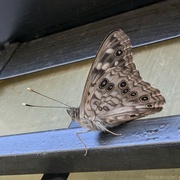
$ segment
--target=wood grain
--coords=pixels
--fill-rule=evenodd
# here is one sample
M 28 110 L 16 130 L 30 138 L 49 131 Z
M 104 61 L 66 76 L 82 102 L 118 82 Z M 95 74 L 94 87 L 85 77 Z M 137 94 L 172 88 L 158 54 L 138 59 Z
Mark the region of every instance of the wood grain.
M 140 46 L 168 39 L 177 37 L 180 35 L 179 31 L 180 27 L 180 1 L 176 0 L 171 1 L 166 1 L 132 11 L 115 16 L 92 23 L 82 26 L 66 31 L 43 38 L 40 38 L 36 40 L 24 43 L 22 43 L 13 56 L 0 75 L 0 79 L 9 78 L 34 72 L 71 63 L 89 59 L 94 57 L 102 41 L 106 35 L 110 32 L 115 29 L 120 28 L 126 32 L 130 38 L 134 48 L 135 47 Z
M 16 43 L 9 45 L 4 51 L 0 52 L 0 74 L 2 73 L 4 69 L 11 59 L 13 55 L 17 49 L 19 45 L 19 43 Z
M 0 168 L 0 175 L 20 174 L 59 173 L 81 172 L 100 171 L 131 170 L 173 168 L 180 168 L 180 158 L 176 158 L 180 156 L 180 138 L 179 134 L 180 126 L 179 122 L 180 120 L 180 116 L 173 116 L 171 117 L 157 118 L 138 121 L 132 121 L 112 130 L 123 135 L 119 136 L 115 136 L 109 133 L 105 133 L 96 131 L 83 134 L 81 134 L 81 137 L 86 144 L 88 149 L 88 154 L 85 158 L 84 154 L 85 150 L 83 145 L 79 142 L 77 137 L 75 134 L 82 131 L 80 128 L 67 130 L 65 129 L 61 130 L 41 132 L 11 136 L 0 137 L 0 164 L 4 164 Z
M 135 9 L 146 6 L 163 1 L 164 0 L 148 0 L 144 1 L 130 0 L 121 0 L 117 1 L 109 0 L 101 1 L 103 0 L 94 0 L 96 1 L 89 0 L 83 1 L 85 0 L 72 1 L 68 4 L 66 0 L 55 0 L 51 1 L 47 0 L 40 1 L 32 0 L 27 2 L 25 1 L 14 0 L 10 3 L 7 1 L 0 1 L 0 10 L 1 14 L 0 19 L 1 24 L 0 33 L 0 50 L 5 46 L 10 43 L 21 42 L 29 41 L 52 34 L 79 26 L 112 16 Z

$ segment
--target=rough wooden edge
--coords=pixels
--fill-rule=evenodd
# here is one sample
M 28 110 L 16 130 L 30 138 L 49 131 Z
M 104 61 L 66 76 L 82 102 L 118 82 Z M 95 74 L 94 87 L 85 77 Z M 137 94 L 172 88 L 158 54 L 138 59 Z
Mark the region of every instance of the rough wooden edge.
M 18 48 L 20 44 L 19 43 L 16 43 L 9 45 L 4 51 L 0 52 L 0 75 L 6 67 L 7 64 L 9 63 L 15 52 Z

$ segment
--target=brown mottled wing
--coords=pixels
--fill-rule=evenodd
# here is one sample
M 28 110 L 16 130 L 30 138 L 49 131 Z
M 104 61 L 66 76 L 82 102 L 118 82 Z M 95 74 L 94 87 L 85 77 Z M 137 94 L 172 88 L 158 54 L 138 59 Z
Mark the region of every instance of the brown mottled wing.
M 108 68 L 114 67 L 114 63 L 117 61 L 119 62 L 128 55 L 130 59 L 132 59 L 131 44 L 130 40 L 126 34 L 120 29 L 119 29 L 110 33 L 104 40 L 101 45 L 94 61 L 89 72 L 87 80 L 85 86 L 83 94 L 83 98 L 87 96 L 87 94 L 89 87 L 93 85 L 93 83 L 97 83 L 95 82 L 102 77 L 106 71 L 105 65 L 104 67 L 102 66 L 107 63 L 109 63 L 110 64 Z M 121 56 L 115 57 L 112 52 L 106 52 L 107 50 L 112 49 L 113 51 L 117 49 L 118 51 L 119 47 L 123 52 L 123 53 Z
M 97 80 L 101 78 L 105 73 L 107 69 L 106 69 L 104 65 L 107 63 L 109 63 L 110 64 L 108 68 L 114 67 L 114 64 L 116 61 L 122 64 L 125 60 L 123 59 L 127 59 L 127 55 L 129 59 L 132 59 L 131 44 L 130 40 L 126 34 L 120 29 L 119 29 L 110 33 L 104 40 L 101 45 L 94 61 L 89 72 L 84 89 L 84 90 L 80 106 L 80 116 L 83 117 L 84 115 L 84 107 L 87 102 L 88 97 L 92 91 L 90 93 L 89 88 L 91 88 L 91 91 L 94 87 L 94 84 L 96 84 Z M 112 49 L 113 51 L 120 48 L 123 52 L 124 53 L 120 56 L 116 57 L 115 58 L 112 52 L 107 52 L 107 50 Z
M 132 60 L 131 44 L 129 38 L 122 30 L 118 30 L 111 33 L 105 40 L 102 45 L 92 66 L 89 74 L 87 80 L 82 100 L 80 107 L 80 118 L 84 117 L 92 120 L 97 119 L 106 124 L 104 126 L 115 126 L 127 121 L 135 119 L 151 114 L 158 112 L 162 109 L 162 107 L 165 102 L 164 98 L 157 89 L 153 88 L 149 83 L 143 81 Z

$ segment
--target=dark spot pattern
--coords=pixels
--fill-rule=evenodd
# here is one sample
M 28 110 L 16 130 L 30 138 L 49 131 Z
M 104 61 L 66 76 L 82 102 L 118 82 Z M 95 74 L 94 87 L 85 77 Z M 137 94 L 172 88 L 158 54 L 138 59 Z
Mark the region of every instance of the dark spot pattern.
M 101 111 L 102 111 L 102 107 L 98 106 L 98 110 Z
M 131 91 L 133 92 L 130 92 L 130 96 L 133 97 L 135 97 L 139 94 L 135 91 Z
M 114 87 L 114 85 L 115 84 L 111 83 L 107 85 L 109 86 L 105 89 L 107 89 L 107 91 L 111 91 Z
M 146 95 L 144 95 L 140 97 L 140 101 L 141 101 L 145 102 L 149 100 L 149 97 Z
M 130 115 L 130 117 L 137 117 L 135 116 L 137 115 L 134 114 Z
M 99 86 L 100 89 L 104 89 L 107 85 L 108 84 L 108 80 L 107 79 L 103 79 Z
M 109 111 L 109 108 L 106 106 L 103 107 L 103 108 L 105 111 Z
M 147 104 L 146 107 L 148 108 L 152 108 L 154 106 L 151 104 Z
M 123 50 L 118 49 L 120 50 L 117 50 L 115 54 L 117 55 L 115 56 L 121 56 L 123 52 L 121 51 Z
M 125 94 L 129 92 L 129 88 L 125 88 L 127 89 L 123 89 L 122 92 L 121 90 L 122 94 Z
M 127 82 L 124 80 L 122 80 L 119 84 L 119 88 L 121 88 L 121 89 L 126 87 L 127 86 Z

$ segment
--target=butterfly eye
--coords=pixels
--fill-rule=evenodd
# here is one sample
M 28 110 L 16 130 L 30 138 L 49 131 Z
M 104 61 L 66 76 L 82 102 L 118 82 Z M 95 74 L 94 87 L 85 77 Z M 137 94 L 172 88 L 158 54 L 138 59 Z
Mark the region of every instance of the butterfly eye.
M 131 97 L 136 97 L 138 93 L 136 91 L 132 91 L 130 94 Z
M 122 49 L 121 51 L 120 49 L 116 51 L 115 55 L 117 56 L 121 56 L 123 52 L 122 53 Z
M 140 101 L 143 102 L 150 100 L 148 99 L 150 98 L 146 95 L 144 95 L 140 97 Z
M 127 85 L 126 81 L 122 80 L 119 84 L 119 88 L 121 89 L 127 86 Z
M 120 92 L 123 94 L 125 94 L 129 92 L 129 88 L 125 88 L 127 89 L 124 89 Z
M 113 83 L 110 83 L 107 88 L 107 91 L 111 91 L 113 89 L 114 85 Z
M 105 88 L 108 83 L 108 80 L 106 79 L 102 79 L 104 80 L 100 83 L 99 88 L 101 89 Z

